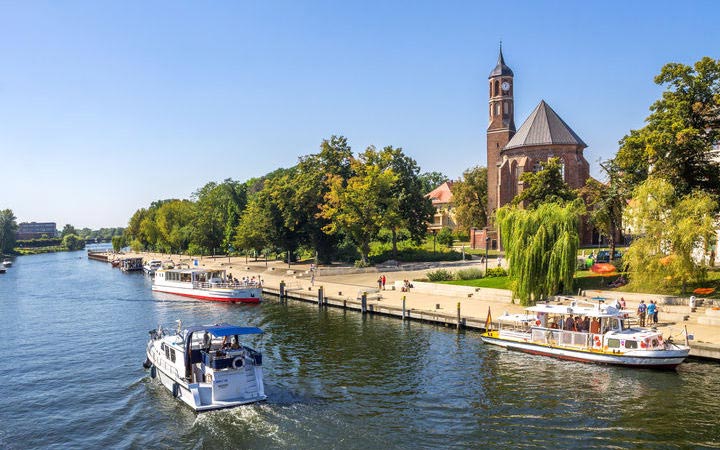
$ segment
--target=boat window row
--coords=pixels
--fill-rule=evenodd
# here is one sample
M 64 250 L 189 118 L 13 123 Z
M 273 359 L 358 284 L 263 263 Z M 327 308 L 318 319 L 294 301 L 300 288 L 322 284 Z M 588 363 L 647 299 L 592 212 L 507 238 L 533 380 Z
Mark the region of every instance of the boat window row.
M 176 358 L 175 349 L 172 348 L 164 343 L 162 343 L 161 346 L 165 353 L 166 359 L 172 360 L 173 364 L 176 360 Z

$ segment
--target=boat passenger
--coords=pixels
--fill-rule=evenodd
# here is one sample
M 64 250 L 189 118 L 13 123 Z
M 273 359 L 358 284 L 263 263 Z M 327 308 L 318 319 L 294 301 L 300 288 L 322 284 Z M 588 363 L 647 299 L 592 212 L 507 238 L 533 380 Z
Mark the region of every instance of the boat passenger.
M 587 316 L 586 316 L 583 322 L 583 330 L 584 332 L 588 332 L 589 331 L 590 323 L 590 318 Z
M 569 315 L 565 321 L 564 328 L 564 330 L 569 331 L 574 331 L 575 327 L 575 322 L 572 315 Z
M 240 348 L 237 335 L 235 335 L 232 337 L 231 344 L 231 349 L 236 350 Z
M 600 330 L 600 324 L 597 318 L 595 316 L 589 326 L 589 329 L 590 333 L 594 334 L 598 334 Z

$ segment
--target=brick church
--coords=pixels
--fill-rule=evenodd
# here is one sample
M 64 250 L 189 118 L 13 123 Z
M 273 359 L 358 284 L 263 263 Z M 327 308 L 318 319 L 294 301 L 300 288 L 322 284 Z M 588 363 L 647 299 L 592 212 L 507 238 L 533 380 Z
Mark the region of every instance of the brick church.
M 495 211 L 508 203 L 523 190 L 523 183 L 520 179 L 524 172 L 541 170 L 544 164 L 549 158 L 556 157 L 560 159 L 565 182 L 573 189 L 583 187 L 589 177 L 589 165 L 583 154 L 586 144 L 559 116 L 545 101 L 541 101 L 521 126 L 516 130 L 514 115 L 514 73 L 505 63 L 501 48 L 496 66 L 489 75 L 489 125 L 487 129 L 488 205 L 488 217 L 492 217 Z M 498 248 L 497 234 L 491 230 L 471 230 L 471 245 L 476 248 L 484 248 L 487 242 L 488 248 Z M 590 227 L 582 223 L 579 231 L 581 244 L 592 242 L 592 236 Z

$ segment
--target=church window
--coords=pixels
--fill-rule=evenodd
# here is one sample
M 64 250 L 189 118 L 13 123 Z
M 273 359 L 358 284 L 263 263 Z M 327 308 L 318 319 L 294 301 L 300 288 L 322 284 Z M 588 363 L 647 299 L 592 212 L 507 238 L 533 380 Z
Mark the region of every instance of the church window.
M 494 115 L 497 116 L 500 114 L 500 107 L 499 103 L 495 103 L 495 110 Z
M 535 161 L 533 165 L 533 172 L 538 172 L 542 170 L 543 170 L 543 162 L 541 161 Z
M 504 112 L 505 115 L 509 114 L 509 106 L 508 102 L 503 102 L 503 106 Z
M 495 96 L 499 95 L 500 91 L 500 86 L 499 81 L 496 80 L 494 83 L 494 94 Z

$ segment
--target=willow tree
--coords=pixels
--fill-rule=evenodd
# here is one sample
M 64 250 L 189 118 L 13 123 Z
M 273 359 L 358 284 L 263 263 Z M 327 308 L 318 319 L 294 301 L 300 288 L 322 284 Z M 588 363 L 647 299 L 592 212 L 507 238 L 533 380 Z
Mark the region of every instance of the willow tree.
M 576 265 L 577 251 L 579 243 L 578 227 L 582 204 L 577 202 L 563 204 L 553 203 L 545 203 L 532 210 L 521 209 L 509 205 L 497 210 L 497 221 L 499 225 L 502 244 L 505 249 L 514 296 L 518 298 L 522 305 L 530 305 L 557 292 L 561 289 L 566 290 L 571 288 Z
M 659 177 L 651 176 L 636 188 L 627 210 L 626 217 L 628 225 L 636 235 L 623 259 L 631 273 L 631 284 L 640 289 L 665 285 L 674 285 L 682 288 L 683 294 L 689 281 L 701 282 L 705 279 L 716 231 L 716 212 L 719 205 L 708 192 L 696 191 L 680 196 L 676 186 Z

